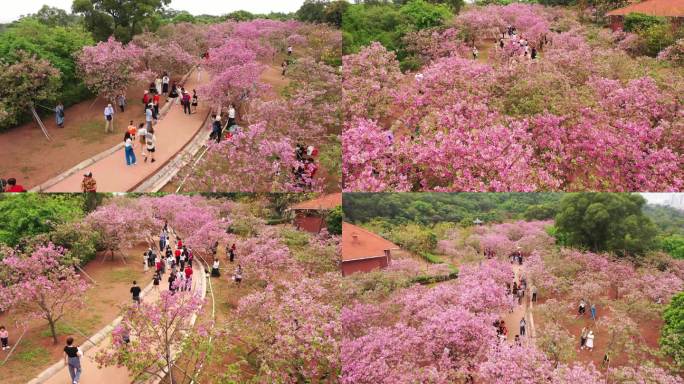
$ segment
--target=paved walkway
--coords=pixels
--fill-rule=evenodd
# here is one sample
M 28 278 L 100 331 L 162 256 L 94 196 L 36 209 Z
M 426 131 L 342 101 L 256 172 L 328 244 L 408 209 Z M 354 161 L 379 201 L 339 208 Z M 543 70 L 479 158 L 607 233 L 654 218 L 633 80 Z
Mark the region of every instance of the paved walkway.
M 529 342 L 536 337 L 536 330 L 534 326 L 534 321 L 532 313 L 532 308 L 533 304 L 531 300 L 529 287 L 522 300 L 522 304 L 516 305 L 512 312 L 502 314 L 502 318 L 504 321 L 508 330 L 508 334 L 507 339 L 510 343 L 514 343 L 515 335 L 519 334 L 519 325 L 521 318 L 525 317 L 526 321 L 526 335 L 522 340 L 523 343 Z M 519 282 L 519 278 L 524 272 L 524 268 L 517 264 L 513 264 L 513 270 L 515 274 L 515 280 Z
M 169 161 L 189 142 L 202 126 L 210 111 L 210 105 L 200 99 L 197 113 L 190 115 L 184 114 L 181 104 L 171 106 L 169 111 L 158 124 L 154 126 L 157 140 L 155 157 L 156 163 L 144 162 L 141 155 L 140 144 L 136 139 L 135 152 L 138 164 L 134 166 L 127 166 L 125 161 L 124 148 L 120 149 L 99 160 L 86 168 L 69 176 L 44 191 L 49 192 L 81 192 L 81 184 L 84 173 L 92 172 L 97 184 L 97 192 L 123 192 L 132 190 L 139 184 L 153 175 Z M 210 81 L 207 72 L 203 70 L 199 82 L 195 71 L 191 73 L 185 83 L 185 89 L 189 92 Z M 118 125 L 125 124 L 119 120 Z M 137 122 L 143 122 L 144 118 Z
M 130 384 L 134 379 L 125 367 L 113 367 L 98 368 L 98 364 L 94 361 L 94 357 L 98 352 L 107 348 L 111 345 L 111 339 L 109 336 L 97 346 L 87 351 L 81 360 L 82 366 L 82 375 L 80 384 Z M 201 263 L 197 262 L 194 267 L 193 280 L 193 293 L 204 287 L 205 272 Z M 142 298 L 143 302 L 152 302 L 158 300 L 160 294 L 163 290 L 168 289 L 168 283 L 165 282 L 168 275 L 168 271 L 164 274 L 162 282 L 158 290 L 152 289 Z M 64 368 L 43 383 L 48 384 L 66 384 L 71 382 L 69 374 L 66 367 Z M 152 268 L 147 272 L 147 276 L 151 280 L 153 275 Z

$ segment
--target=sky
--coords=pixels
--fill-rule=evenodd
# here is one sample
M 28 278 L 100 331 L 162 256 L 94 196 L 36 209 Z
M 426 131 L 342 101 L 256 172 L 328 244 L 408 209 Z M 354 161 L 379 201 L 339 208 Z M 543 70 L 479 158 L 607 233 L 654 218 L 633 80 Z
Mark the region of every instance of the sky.
M 254 13 L 285 12 L 294 12 L 300 8 L 305 0 L 172 0 L 169 7 L 178 10 L 184 10 L 196 15 L 202 14 L 221 15 L 238 10 L 245 10 Z M 20 16 L 37 12 L 44 4 L 64 9 L 70 12 L 73 0 L 1 0 L 0 23 L 5 23 L 13 21 L 19 18 Z
M 680 193 L 641 193 L 641 195 L 649 202 L 647 203 L 655 204 L 659 204 L 666 203 L 670 201 L 671 201 L 673 195 L 683 195 Z

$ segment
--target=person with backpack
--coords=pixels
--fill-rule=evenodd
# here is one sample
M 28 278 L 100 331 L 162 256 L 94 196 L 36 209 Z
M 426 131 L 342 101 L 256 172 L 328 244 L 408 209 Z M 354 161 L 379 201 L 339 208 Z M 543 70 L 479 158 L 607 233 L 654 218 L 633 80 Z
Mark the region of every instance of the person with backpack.
M 64 128 L 65 117 L 64 106 L 60 101 L 55 108 L 56 123 L 58 128 Z
M 73 384 L 78 384 L 82 373 L 81 362 L 80 360 L 83 355 L 83 353 L 79 347 L 73 345 L 75 340 L 71 336 L 66 339 L 66 345 L 63 350 L 65 355 L 65 364 L 68 368 L 69 373 Z

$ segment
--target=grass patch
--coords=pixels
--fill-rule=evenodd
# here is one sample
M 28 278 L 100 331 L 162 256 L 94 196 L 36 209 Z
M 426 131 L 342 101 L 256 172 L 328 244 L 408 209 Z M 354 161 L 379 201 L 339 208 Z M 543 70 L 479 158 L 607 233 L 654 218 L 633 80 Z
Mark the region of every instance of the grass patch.
M 112 283 L 126 283 L 126 282 L 130 283 L 136 279 L 131 276 L 131 271 L 127 269 L 120 270 L 113 270 L 108 273 L 108 280 Z
M 88 144 L 93 143 L 102 142 L 106 135 L 110 135 L 114 133 L 104 134 L 104 121 L 96 120 L 91 120 L 82 123 L 78 125 L 73 129 L 69 131 L 69 136 L 72 138 L 77 138 Z
M 79 335 L 79 331 L 87 335 L 89 335 L 97 330 L 97 324 L 101 322 L 102 318 L 100 314 L 96 314 L 91 317 L 83 318 L 85 317 L 79 317 L 75 319 L 69 319 L 63 320 L 57 323 L 55 328 L 58 336 L 71 335 Z M 49 326 L 46 326 L 45 329 L 40 332 L 40 336 L 45 338 L 52 337 Z
M 301 247 L 306 246 L 309 242 L 309 236 L 306 232 L 290 229 L 285 227 L 281 232 L 281 237 L 284 243 L 290 248 L 295 247 Z
M 25 364 L 33 367 L 43 365 L 50 362 L 51 358 L 49 351 L 41 346 L 38 346 L 28 341 L 22 341 L 21 350 L 16 352 L 15 357 L 19 361 Z
M 420 252 L 419 255 L 425 260 L 430 263 L 437 264 L 443 263 L 443 262 L 442 258 L 434 254 L 427 252 Z

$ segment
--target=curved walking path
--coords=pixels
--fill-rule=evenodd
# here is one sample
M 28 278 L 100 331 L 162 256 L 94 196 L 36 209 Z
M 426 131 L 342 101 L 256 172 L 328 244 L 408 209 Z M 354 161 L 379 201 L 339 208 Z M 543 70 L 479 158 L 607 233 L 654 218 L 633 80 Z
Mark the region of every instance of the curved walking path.
M 84 356 L 81 360 L 82 370 L 82 374 L 80 384 L 128 384 L 132 383 L 134 378 L 125 367 L 112 366 L 108 367 L 98 368 L 98 364 L 94 360 L 94 356 L 100 351 L 107 349 L 111 343 L 111 339 L 109 336 L 111 329 L 107 329 L 106 336 L 95 346 L 84 352 Z M 193 292 L 202 292 L 206 290 L 206 275 L 205 266 L 197 260 L 193 265 Z M 71 380 L 66 366 L 62 366 L 58 372 L 54 373 L 46 379 L 35 379 L 29 382 L 29 384 L 63 384 L 70 383 Z M 168 271 L 164 275 L 161 283 L 158 289 L 154 289 L 151 285 L 145 288 L 142 298 L 143 302 L 153 302 L 159 299 L 159 295 L 163 290 L 168 289 L 168 284 L 164 284 L 168 275 Z M 112 323 L 106 329 L 121 321 L 119 317 Z M 150 279 L 153 277 L 153 268 L 148 271 Z M 48 376 L 46 373 L 54 368 L 50 368 L 41 374 L 41 376 Z
M 184 114 L 180 104 L 170 106 L 170 110 L 154 127 L 157 141 L 156 146 L 155 163 L 145 162 L 141 154 L 140 142 L 136 139 L 134 148 L 137 159 L 137 166 L 126 166 L 124 150 L 121 144 L 102 154 L 95 157 L 93 163 L 85 167 L 77 166 L 78 171 L 71 170 L 61 176 L 57 176 L 57 182 L 40 191 L 49 192 L 81 192 L 81 182 L 85 173 L 92 172 L 97 184 L 97 192 L 122 192 L 131 191 L 146 180 L 154 175 L 180 152 L 204 126 L 206 120 L 210 112 L 210 107 L 209 103 L 200 99 L 197 113 L 190 115 Z M 194 69 L 189 75 L 184 84 L 185 89 L 189 92 L 209 82 L 209 75 L 203 70 L 199 82 Z M 129 122 L 124 122 L 119 119 L 116 123 L 118 127 L 127 126 Z M 145 120 L 142 116 L 135 125 Z M 104 119 L 102 123 L 104 130 Z

